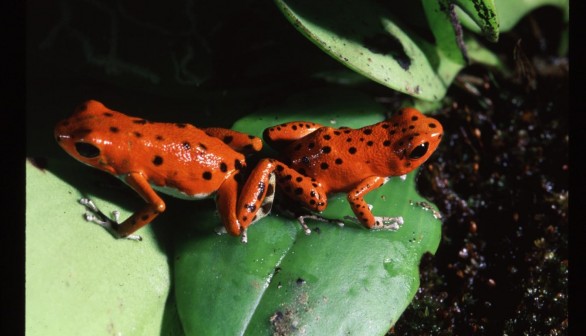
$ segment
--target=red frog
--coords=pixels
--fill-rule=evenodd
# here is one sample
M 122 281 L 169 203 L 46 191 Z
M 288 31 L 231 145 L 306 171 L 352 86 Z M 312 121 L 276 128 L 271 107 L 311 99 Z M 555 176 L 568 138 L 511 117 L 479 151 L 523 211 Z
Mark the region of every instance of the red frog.
M 146 205 L 120 224 L 116 212 L 113 220 L 108 218 L 87 198 L 80 201 L 92 212 L 86 215 L 87 220 L 100 224 L 118 238 L 141 239 L 134 232 L 153 220 L 165 210 L 165 204 L 156 191 L 187 199 L 202 199 L 215 196 L 218 210 L 225 228 L 231 235 L 240 236 L 246 242 L 246 229 L 254 222 L 267 214 L 271 209 L 274 186 L 274 178 L 270 172 L 271 164 L 263 170 L 253 169 L 245 181 L 243 171 L 246 165 L 245 154 L 257 152 L 263 147 L 260 138 L 228 129 L 216 128 L 200 129 L 192 125 L 183 123 L 160 123 L 126 115 L 108 108 L 98 101 L 90 100 L 79 106 L 71 117 L 58 123 L 54 132 L 56 140 L 65 151 L 81 162 L 116 176 L 132 188 L 146 201 Z
M 263 136 L 266 142 L 282 154 L 283 162 L 272 159 L 263 159 L 256 168 L 263 169 L 263 165 L 273 167 L 277 177 L 277 186 L 289 197 L 313 212 L 321 212 L 327 207 L 327 195 L 334 193 L 345 193 L 356 218 L 365 228 L 395 230 L 403 222 L 401 217 L 379 217 L 372 214 L 370 205 L 365 202 L 364 196 L 373 190 L 382 186 L 393 176 L 403 176 L 423 164 L 436 149 L 442 137 L 443 131 L 441 124 L 436 120 L 424 115 L 414 108 L 404 108 L 387 120 L 357 129 L 352 129 L 347 127 L 333 128 L 310 122 L 300 121 L 290 122 L 274 126 L 264 130 Z M 307 233 L 311 232 L 299 218 Z

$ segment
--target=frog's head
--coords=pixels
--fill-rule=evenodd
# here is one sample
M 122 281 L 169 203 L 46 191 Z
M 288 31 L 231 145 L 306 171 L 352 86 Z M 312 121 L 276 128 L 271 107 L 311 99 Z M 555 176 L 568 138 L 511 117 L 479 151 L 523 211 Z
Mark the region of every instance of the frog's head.
M 390 123 L 394 126 L 391 131 L 398 135 L 397 140 L 392 145 L 392 149 L 396 156 L 399 160 L 399 164 L 396 168 L 401 175 L 408 173 L 422 164 L 430 157 L 437 148 L 441 140 L 443 133 L 443 127 L 436 119 L 426 116 L 414 108 L 404 108 L 389 119 Z
M 119 113 L 110 110 L 98 101 L 90 100 L 78 106 L 73 114 L 68 118 L 58 123 L 54 130 L 55 139 L 64 150 L 79 161 L 91 166 L 108 172 L 114 174 L 115 170 L 111 165 L 108 154 L 114 142 L 108 133 L 115 133 L 115 126 L 111 126 L 113 117 Z

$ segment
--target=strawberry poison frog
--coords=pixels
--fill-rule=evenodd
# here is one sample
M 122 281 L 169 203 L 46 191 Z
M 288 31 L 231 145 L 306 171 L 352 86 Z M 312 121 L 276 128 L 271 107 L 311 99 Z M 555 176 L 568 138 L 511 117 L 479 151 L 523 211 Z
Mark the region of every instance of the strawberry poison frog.
M 277 185 L 287 196 L 313 212 L 321 212 L 327 207 L 327 194 L 344 192 L 357 219 L 365 228 L 395 230 L 403 221 L 402 217 L 382 217 L 374 216 L 369 205 L 364 201 L 364 196 L 371 191 L 382 186 L 393 176 L 403 176 L 424 163 L 436 149 L 442 137 L 443 131 L 441 124 L 436 120 L 426 116 L 413 108 L 404 108 L 385 121 L 358 129 L 352 129 L 347 127 L 333 128 L 310 122 L 298 121 L 277 125 L 264 130 L 263 136 L 266 142 L 282 154 L 283 161 L 268 158 L 261 160 L 257 168 L 272 167 L 277 176 Z M 298 218 L 307 233 L 311 233 L 301 218 Z
M 228 129 L 216 128 L 200 129 L 192 125 L 183 123 L 160 123 L 126 115 L 108 108 L 98 101 L 90 100 L 80 105 L 72 116 L 58 123 L 54 132 L 58 144 L 69 154 L 83 163 L 114 175 L 130 186 L 146 201 L 146 205 L 120 224 L 115 213 L 114 219 L 108 219 L 88 198 L 80 201 L 92 212 L 86 215 L 86 219 L 102 225 L 117 238 L 141 239 L 134 232 L 153 220 L 165 210 L 165 204 L 156 191 L 187 199 L 202 199 L 215 196 L 218 210 L 224 227 L 231 235 L 240 236 L 245 243 L 247 227 L 270 211 L 274 189 L 274 179 L 270 164 L 261 169 L 253 169 L 244 180 L 245 154 L 256 152 L 262 148 L 262 142 L 260 138 Z

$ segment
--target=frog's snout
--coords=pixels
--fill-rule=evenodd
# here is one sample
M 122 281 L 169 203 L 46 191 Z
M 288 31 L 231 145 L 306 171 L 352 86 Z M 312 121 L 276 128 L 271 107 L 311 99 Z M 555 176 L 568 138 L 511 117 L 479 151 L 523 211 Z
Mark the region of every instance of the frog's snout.
M 66 140 L 70 138 L 70 136 L 66 134 L 63 129 L 63 123 L 65 122 L 61 122 L 57 124 L 54 129 L 54 137 L 57 142 L 62 142 L 60 141 Z

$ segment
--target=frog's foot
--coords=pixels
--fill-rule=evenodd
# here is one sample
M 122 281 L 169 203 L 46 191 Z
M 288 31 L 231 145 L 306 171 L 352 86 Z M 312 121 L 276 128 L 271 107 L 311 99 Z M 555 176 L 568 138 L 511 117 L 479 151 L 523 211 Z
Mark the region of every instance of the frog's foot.
M 117 230 L 117 226 L 120 225 L 119 220 L 120 215 L 119 211 L 113 211 L 112 214 L 113 219 L 108 218 L 89 198 L 83 198 L 79 200 L 80 204 L 84 205 L 87 211 L 84 216 L 85 220 L 99 225 L 105 229 L 116 238 L 123 238 L 133 240 L 141 241 L 143 239 L 138 235 L 130 235 L 123 237 Z
M 213 230 L 215 231 L 217 235 L 221 235 L 226 234 L 228 233 L 225 227 L 226 226 L 221 225 L 219 226 L 218 226 Z M 248 241 L 247 234 L 247 230 L 245 229 L 243 230 L 242 230 L 240 235 L 242 244 L 243 243 L 247 243 Z
M 297 219 L 302 227 L 302 228 L 306 235 L 308 235 L 312 232 L 305 222 L 305 219 L 310 219 L 323 222 L 330 223 L 334 223 L 343 228 L 344 224 L 345 223 L 336 220 L 325 218 L 321 216 L 317 215 L 301 215 L 303 216 L 298 216 Z
M 243 229 L 241 232 L 241 242 L 245 244 L 248 242 L 247 233 L 247 229 Z
M 403 216 L 395 217 L 386 217 L 374 216 L 375 222 L 371 229 L 374 230 L 380 230 L 397 231 L 404 223 Z M 360 221 L 355 217 L 349 216 L 345 216 L 344 219 L 353 221 L 354 222 L 360 224 Z
M 346 220 L 350 221 L 358 225 L 361 225 L 361 223 L 356 217 L 350 216 L 344 216 L 343 219 Z
M 307 225 L 305 222 L 305 218 L 320 220 L 320 217 L 312 215 L 304 215 L 302 216 L 297 217 L 297 219 L 306 235 L 310 235 L 312 231 L 311 230 Z
M 214 230 L 216 233 L 216 234 L 220 235 L 227 234 L 227 230 L 226 230 L 225 226 L 221 225 L 217 225 L 219 226 L 216 226 Z
M 380 230 L 397 231 L 404 223 L 403 217 L 402 216 L 394 217 L 381 217 L 375 216 L 375 223 L 373 227 L 371 228 L 374 230 Z

